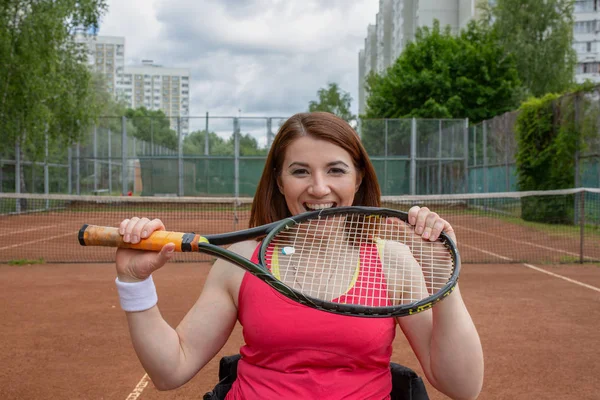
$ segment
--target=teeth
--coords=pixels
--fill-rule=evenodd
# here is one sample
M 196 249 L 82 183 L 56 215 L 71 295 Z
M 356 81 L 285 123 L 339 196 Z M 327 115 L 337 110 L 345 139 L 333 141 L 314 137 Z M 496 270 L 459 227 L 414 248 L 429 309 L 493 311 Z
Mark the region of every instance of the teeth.
M 334 206 L 334 203 L 316 204 L 305 203 L 306 208 L 314 210 L 318 210 L 323 209 L 330 208 Z

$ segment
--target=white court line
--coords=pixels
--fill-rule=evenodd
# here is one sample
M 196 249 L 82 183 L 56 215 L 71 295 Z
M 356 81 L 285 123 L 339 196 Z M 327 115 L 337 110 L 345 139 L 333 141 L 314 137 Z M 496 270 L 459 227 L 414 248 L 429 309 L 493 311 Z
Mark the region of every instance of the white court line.
M 138 399 L 138 398 L 146 387 L 147 387 L 149 382 L 149 378 L 147 374 L 145 374 L 133 390 L 127 397 L 126 400 L 134 400 Z
M 41 230 L 47 228 L 55 228 L 62 225 L 70 224 L 70 222 L 66 222 L 66 223 L 59 224 L 55 224 L 43 226 L 40 226 L 33 228 L 26 229 L 18 231 L 12 231 L 8 233 L 2 234 L 0 234 L 0 237 L 5 236 L 18 234 L 37 230 Z
M 461 226 L 454 226 L 462 229 L 482 234 L 507 241 L 514 242 L 520 244 L 525 244 L 530 246 L 537 247 L 550 251 L 558 252 L 570 255 L 579 257 L 579 254 L 559 249 L 525 241 L 521 240 L 511 239 L 498 235 L 492 234 L 487 232 Z M 584 256 L 584 258 L 591 258 L 587 256 Z
M 46 241 L 66 236 L 71 235 L 75 236 L 79 231 L 74 232 L 76 233 L 71 232 L 63 234 L 36 240 L 27 242 L 20 243 L 8 246 L 2 247 L 1 246 L 0 250 L 4 250 L 21 246 L 23 246 L 35 243 L 39 243 L 43 241 Z
M 543 269 L 532 265 L 530 264 L 523 264 L 524 266 L 549 275 L 566 281 L 598 292 L 600 293 L 600 288 L 590 285 L 584 283 L 552 272 Z
M 522 265 L 526 267 L 549 275 L 566 281 L 589 289 L 596 291 L 600 293 L 600 288 L 569 278 L 546 270 L 532 265 L 531 264 L 523 263 Z M 512 259 L 500 255 L 492 252 L 487 251 L 471 246 L 462 244 L 464 245 L 458 245 L 461 247 L 467 247 L 501 259 L 507 260 L 508 261 L 512 261 Z
M 510 258 L 506 257 L 496 254 L 492 252 L 487 251 L 476 247 L 464 244 L 461 244 L 460 247 L 466 247 L 495 257 L 503 259 L 507 261 L 514 261 Z

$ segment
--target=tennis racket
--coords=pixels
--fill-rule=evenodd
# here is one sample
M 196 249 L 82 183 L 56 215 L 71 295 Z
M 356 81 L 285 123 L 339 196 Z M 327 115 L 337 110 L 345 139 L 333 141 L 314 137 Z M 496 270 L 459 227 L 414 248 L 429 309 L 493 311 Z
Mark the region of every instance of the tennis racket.
M 450 294 L 457 285 L 460 269 L 460 258 L 456 246 L 444 232 L 437 241 L 424 240 L 408 222 L 408 213 L 388 209 L 365 207 L 338 207 L 304 213 L 262 226 L 230 233 L 203 236 L 192 233 L 157 231 L 136 244 L 124 243 L 117 228 L 83 225 L 78 236 L 82 246 L 105 246 L 158 251 L 167 243 L 174 243 L 179 252 L 201 252 L 224 259 L 244 269 L 265 282 L 284 296 L 309 307 L 338 314 L 368 317 L 399 317 L 418 313 L 427 310 Z M 220 246 L 263 236 L 257 264 Z

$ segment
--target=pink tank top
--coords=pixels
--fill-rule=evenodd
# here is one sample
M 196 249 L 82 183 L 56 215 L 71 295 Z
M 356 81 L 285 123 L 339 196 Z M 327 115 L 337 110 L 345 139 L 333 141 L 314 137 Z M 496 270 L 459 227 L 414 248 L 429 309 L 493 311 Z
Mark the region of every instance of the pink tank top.
M 342 399 L 379 400 L 389 399 L 392 386 L 389 366 L 395 334 L 395 320 L 391 318 L 366 318 L 342 316 L 312 309 L 291 301 L 251 274 L 246 272 L 240 287 L 238 303 L 238 318 L 242 326 L 245 343 L 240 350 L 242 357 L 238 365 L 238 376 L 227 396 L 226 400 L 273 399 L 303 399 L 338 400 Z M 379 291 L 383 293 L 372 297 L 381 298 L 385 296 L 385 286 L 372 284 L 384 274 L 374 245 L 361 251 L 359 272 L 354 287 L 338 299 L 348 296 L 359 295 L 363 290 Z M 251 259 L 257 263 L 258 245 Z

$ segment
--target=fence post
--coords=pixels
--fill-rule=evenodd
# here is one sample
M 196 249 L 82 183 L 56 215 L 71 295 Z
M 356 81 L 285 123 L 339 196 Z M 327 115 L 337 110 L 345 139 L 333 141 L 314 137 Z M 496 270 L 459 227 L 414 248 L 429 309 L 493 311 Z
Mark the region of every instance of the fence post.
M 108 145 L 108 179 L 109 195 L 112 195 L 112 151 L 111 138 L 112 134 L 110 128 L 109 128 L 107 132 L 108 132 L 108 141 L 107 139 Z
M 20 138 L 17 138 L 15 145 L 15 193 L 21 193 L 21 163 L 20 142 Z M 17 213 L 20 213 L 20 199 L 15 199 L 16 204 L 15 205 L 15 209 Z
M 121 195 L 126 196 L 128 191 L 127 164 L 127 151 L 128 147 L 126 125 L 127 118 L 123 115 L 121 119 L 122 124 L 121 143 L 122 146 L 121 151 L 121 162 L 122 166 L 121 173 Z
M 184 175 L 183 154 L 183 141 L 181 131 L 181 121 L 180 117 L 177 117 L 177 127 L 178 149 L 178 196 L 184 196 Z
M 80 178 L 81 173 L 80 168 L 80 144 L 79 141 L 76 145 L 76 195 L 81 195 Z
M 210 165 L 209 156 L 210 150 L 209 145 L 210 147 L 209 138 L 209 112 L 206 112 L 205 129 L 205 140 L 204 153 L 205 157 L 204 162 L 204 173 L 206 184 L 206 194 L 208 195 L 210 192 L 210 178 L 209 173 Z
M 580 259 L 579 261 L 582 265 L 584 261 L 584 249 L 585 227 L 585 191 L 583 190 L 578 193 L 580 197 L 579 208 L 579 214 L 580 236 Z
M 388 161 L 388 120 L 386 117 L 385 122 L 385 126 L 384 147 L 384 186 L 383 184 L 384 195 L 388 195 Z
M 67 154 L 68 160 L 68 183 L 67 181 L 68 187 L 68 194 L 71 195 L 72 193 L 72 175 L 73 171 L 72 164 L 72 145 L 68 146 L 68 150 Z
M 97 194 L 98 186 L 98 161 L 97 156 L 98 158 L 97 139 L 97 126 L 98 125 L 94 124 L 93 131 L 93 159 L 94 157 L 93 166 L 93 170 L 94 180 L 93 185 L 94 189 L 94 194 Z
M 49 168 L 48 164 L 49 150 L 49 143 L 47 130 L 46 129 L 45 136 L 45 146 L 44 169 L 44 194 L 47 195 L 49 194 Z M 46 209 L 49 209 L 49 201 L 50 200 L 46 199 Z
M 438 169 L 437 173 L 438 187 L 437 193 L 440 194 L 442 193 L 442 159 L 441 161 L 442 153 L 442 142 L 443 138 L 442 131 L 443 127 L 442 125 L 442 121 L 440 118 L 439 122 L 438 143 Z
M 487 167 L 488 169 L 487 147 L 487 121 L 484 120 L 483 123 L 483 172 L 484 188 L 484 192 L 486 193 L 490 192 L 489 191 L 488 172 Z
M 272 144 L 273 139 L 272 124 L 272 118 L 267 118 L 267 148 L 270 148 Z
M 235 117 L 233 121 L 234 125 L 234 195 L 235 199 L 239 199 L 239 160 L 240 154 L 239 141 L 240 127 L 239 122 L 239 118 Z
M 464 162 L 464 192 L 467 193 L 469 192 L 469 184 L 468 186 L 469 176 L 468 156 L 469 154 L 468 150 L 469 140 L 469 121 L 467 117 L 464 122 L 463 142 Z
M 410 165 L 410 195 L 416 195 L 416 167 L 417 145 L 417 123 L 415 118 L 412 118 L 411 125 L 411 130 Z

